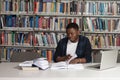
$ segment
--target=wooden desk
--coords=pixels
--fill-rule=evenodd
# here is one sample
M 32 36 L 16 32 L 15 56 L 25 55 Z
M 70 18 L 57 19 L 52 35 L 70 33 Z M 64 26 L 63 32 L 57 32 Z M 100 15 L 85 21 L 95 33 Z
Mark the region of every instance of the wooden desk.
M 44 71 L 43 70 L 33 71 L 27 71 L 19 70 L 18 68 L 18 64 L 20 63 L 0 63 L 0 80 L 120 80 L 120 65 L 118 64 L 116 68 L 112 68 L 107 70 L 99 71 L 88 69 L 87 68 L 83 70 L 66 70 L 68 69 L 54 70 L 48 69 Z

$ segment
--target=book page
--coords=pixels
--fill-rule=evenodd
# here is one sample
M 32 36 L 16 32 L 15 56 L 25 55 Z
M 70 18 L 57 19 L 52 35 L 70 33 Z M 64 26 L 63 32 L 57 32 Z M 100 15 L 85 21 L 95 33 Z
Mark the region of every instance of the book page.
M 51 69 L 55 70 L 64 69 L 84 69 L 84 68 L 83 64 L 68 64 L 64 61 L 60 61 L 62 62 L 52 63 L 52 64 L 50 68 Z
M 52 64 L 50 68 L 53 69 L 66 69 L 67 67 L 67 65 L 65 61 L 60 61 L 62 62 L 52 63 Z
M 69 64 L 69 62 L 77 57 L 77 55 L 72 56 L 66 63 Z

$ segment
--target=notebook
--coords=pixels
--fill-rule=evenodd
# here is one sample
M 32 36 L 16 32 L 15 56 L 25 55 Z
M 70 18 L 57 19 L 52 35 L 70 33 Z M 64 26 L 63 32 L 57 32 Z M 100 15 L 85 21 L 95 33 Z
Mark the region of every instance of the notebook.
M 118 51 L 119 50 L 110 50 L 106 51 L 100 51 L 101 55 L 102 54 L 101 58 L 101 62 L 99 64 L 95 65 L 87 66 L 90 68 L 98 70 L 103 70 L 115 67 L 117 63 Z

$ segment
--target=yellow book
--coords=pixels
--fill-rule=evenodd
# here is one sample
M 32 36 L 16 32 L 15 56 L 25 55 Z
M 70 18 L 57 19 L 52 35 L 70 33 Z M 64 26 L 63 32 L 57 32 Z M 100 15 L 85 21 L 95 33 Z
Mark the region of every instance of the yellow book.
M 46 9 L 47 3 L 43 2 L 43 12 L 46 12 Z
M 54 12 L 54 3 L 52 1 L 51 6 L 51 12 Z

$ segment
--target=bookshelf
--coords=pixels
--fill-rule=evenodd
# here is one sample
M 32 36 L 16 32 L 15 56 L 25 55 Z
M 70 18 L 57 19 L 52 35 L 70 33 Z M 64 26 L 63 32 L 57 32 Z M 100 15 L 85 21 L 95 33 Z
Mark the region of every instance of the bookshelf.
M 105 0 L 99 1 L 100 0 L 95 0 L 89 1 L 91 0 L 85 0 L 84 3 L 84 7 L 85 7 L 83 11 L 83 22 L 84 30 L 83 30 L 85 34 L 90 40 L 92 44 L 93 49 L 117 49 L 115 48 L 119 49 L 120 48 L 119 41 L 119 36 L 120 32 L 119 27 L 119 4 L 120 2 L 117 0 L 109 0 L 103 1 Z
M 119 50 L 120 48 L 120 43 L 119 45 L 120 39 L 119 34 L 120 36 L 119 24 L 120 26 L 119 21 L 120 16 L 119 14 L 119 10 L 120 6 L 119 6 L 120 1 L 118 0 L 104 0 L 106 1 L 102 0 L 84 0 L 83 5 L 84 3 L 83 7 L 84 5 L 83 14 L 83 26 L 84 28 L 82 30 L 84 34 L 84 35 L 88 37 L 91 43 L 93 51 L 93 53 L 100 50 L 104 50 L 115 49 Z M 95 60 L 97 63 L 97 59 L 98 61 L 99 63 L 100 59 L 100 56 L 102 55 L 98 54 L 93 55 L 94 59 L 96 57 L 94 56 L 98 57 L 98 60 L 97 57 L 96 60 Z
M 72 22 L 76 22 L 80 26 L 81 34 L 87 36 L 91 42 L 93 50 L 103 50 L 114 49 L 115 48 L 119 49 L 120 43 L 120 37 L 119 33 L 120 29 L 119 26 L 120 22 L 119 17 L 120 19 L 119 13 L 120 15 L 120 1 L 118 0 L 105 0 L 107 1 L 101 0 L 1 0 L 0 3 L 0 42 L 1 52 L 2 50 L 1 56 L 8 61 L 10 61 L 11 51 L 18 50 L 23 51 L 21 50 L 32 49 L 41 53 L 42 56 L 47 57 L 48 53 L 53 54 L 58 41 L 62 38 L 66 36 L 65 32 L 65 28 L 68 23 Z M 49 56 L 52 57 L 52 56 L 53 55 Z

